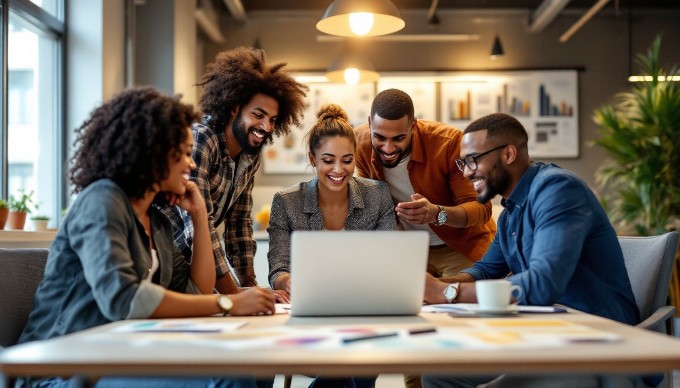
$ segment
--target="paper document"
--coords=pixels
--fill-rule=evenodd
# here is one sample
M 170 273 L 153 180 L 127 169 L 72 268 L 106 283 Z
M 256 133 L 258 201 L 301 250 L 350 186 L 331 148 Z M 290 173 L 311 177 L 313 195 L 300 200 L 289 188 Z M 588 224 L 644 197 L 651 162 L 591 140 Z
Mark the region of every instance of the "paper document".
M 131 320 L 122 325 L 115 327 L 111 332 L 118 333 L 220 333 L 234 331 L 247 323 L 244 321 L 235 321 L 218 318 L 207 318 L 203 319 L 187 318 L 182 319 L 167 319 L 145 320 Z
M 456 303 L 454 304 L 438 304 L 426 305 L 422 307 L 421 312 L 434 313 L 448 313 L 455 312 L 464 315 L 468 314 L 472 316 L 481 313 L 477 304 Z M 558 306 L 539 306 L 517 305 L 512 305 L 504 312 L 511 313 L 543 313 L 547 314 L 552 313 L 566 313 L 568 312 L 567 308 Z

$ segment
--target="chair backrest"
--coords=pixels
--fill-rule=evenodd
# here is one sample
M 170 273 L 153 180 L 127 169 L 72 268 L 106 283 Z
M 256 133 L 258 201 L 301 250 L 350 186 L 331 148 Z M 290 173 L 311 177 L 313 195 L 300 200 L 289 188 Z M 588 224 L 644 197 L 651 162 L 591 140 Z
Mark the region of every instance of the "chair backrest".
M 622 248 L 625 264 L 629 277 L 636 302 L 640 311 L 641 319 L 644 320 L 659 308 L 666 305 L 675 256 L 678 249 L 679 233 L 675 231 L 656 236 L 644 237 L 629 237 L 619 236 L 619 241 Z
M 33 306 L 35 292 L 44 275 L 45 264 L 48 254 L 48 249 L 23 249 L 0 249 L 0 347 L 6 347 L 16 344 L 26 323 Z

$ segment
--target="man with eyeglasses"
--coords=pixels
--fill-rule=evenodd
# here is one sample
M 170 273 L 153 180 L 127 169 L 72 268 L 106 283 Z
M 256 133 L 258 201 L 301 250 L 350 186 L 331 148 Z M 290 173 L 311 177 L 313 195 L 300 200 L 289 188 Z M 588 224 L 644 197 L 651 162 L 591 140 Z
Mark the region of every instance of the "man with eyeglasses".
M 425 300 L 430 303 L 464 302 L 476 304 L 475 281 L 483 279 L 507 278 L 512 284 L 522 287 L 519 304 L 536 305 L 561 304 L 575 309 L 633 325 L 639 322 L 639 313 L 633 294 L 616 234 L 603 208 L 585 182 L 572 173 L 556 165 L 532 162 L 528 153 L 528 136 L 521 123 L 508 114 L 496 113 L 477 119 L 465 129 L 461 145 L 460 158 L 456 162 L 466 178 L 472 182 L 481 203 L 501 194 L 504 209 L 498 220 L 498 231 L 488 251 L 481 260 L 459 274 L 441 280 L 428 276 L 426 281 Z M 559 382 L 563 386 L 598 386 L 595 376 L 569 376 L 558 378 L 552 376 L 542 380 L 536 377 L 504 376 L 486 387 L 525 386 L 541 383 Z M 471 387 L 488 382 L 497 376 L 475 378 L 423 377 L 423 387 Z M 455 289 L 456 297 L 449 301 L 441 295 L 448 289 Z
M 356 168 L 359 176 L 382 180 L 388 183 L 401 227 L 406 230 L 424 230 L 430 233 L 430 248 L 428 264 L 428 272 L 436 277 L 451 276 L 470 266 L 483 256 L 495 234 L 495 223 L 491 217 L 492 203 L 478 203 L 473 188 L 456 166 L 455 160 L 459 153 L 461 131 L 443 123 L 416 119 L 414 115 L 414 106 L 409 94 L 397 89 L 388 89 L 379 93 L 373 100 L 368 123 L 356 128 L 357 142 Z

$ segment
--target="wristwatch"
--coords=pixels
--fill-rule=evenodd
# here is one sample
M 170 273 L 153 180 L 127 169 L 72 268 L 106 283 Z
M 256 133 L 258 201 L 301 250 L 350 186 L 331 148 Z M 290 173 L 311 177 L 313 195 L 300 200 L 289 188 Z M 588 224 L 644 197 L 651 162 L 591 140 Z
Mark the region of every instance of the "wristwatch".
M 224 295 L 219 295 L 217 301 L 218 305 L 222 311 L 223 315 L 224 316 L 228 315 L 230 311 L 233 306 L 233 302 L 228 296 Z
M 440 226 L 446 223 L 448 219 L 448 215 L 444 207 L 440 205 L 436 205 L 438 206 L 438 211 L 435 222 L 433 222 L 433 225 L 438 226 Z
M 460 283 L 458 281 L 447 286 L 443 293 L 443 294 L 447 301 L 447 303 L 453 303 L 458 296 L 459 292 L 459 287 Z

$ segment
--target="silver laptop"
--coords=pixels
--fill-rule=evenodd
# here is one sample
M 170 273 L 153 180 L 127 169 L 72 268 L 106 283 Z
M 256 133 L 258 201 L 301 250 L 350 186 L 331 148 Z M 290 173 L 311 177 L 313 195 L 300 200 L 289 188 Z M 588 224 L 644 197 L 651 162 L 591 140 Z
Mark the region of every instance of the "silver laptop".
M 291 316 L 302 316 L 415 315 L 419 313 L 423 301 L 425 276 L 428 255 L 429 235 L 424 231 L 293 231 L 291 241 Z

